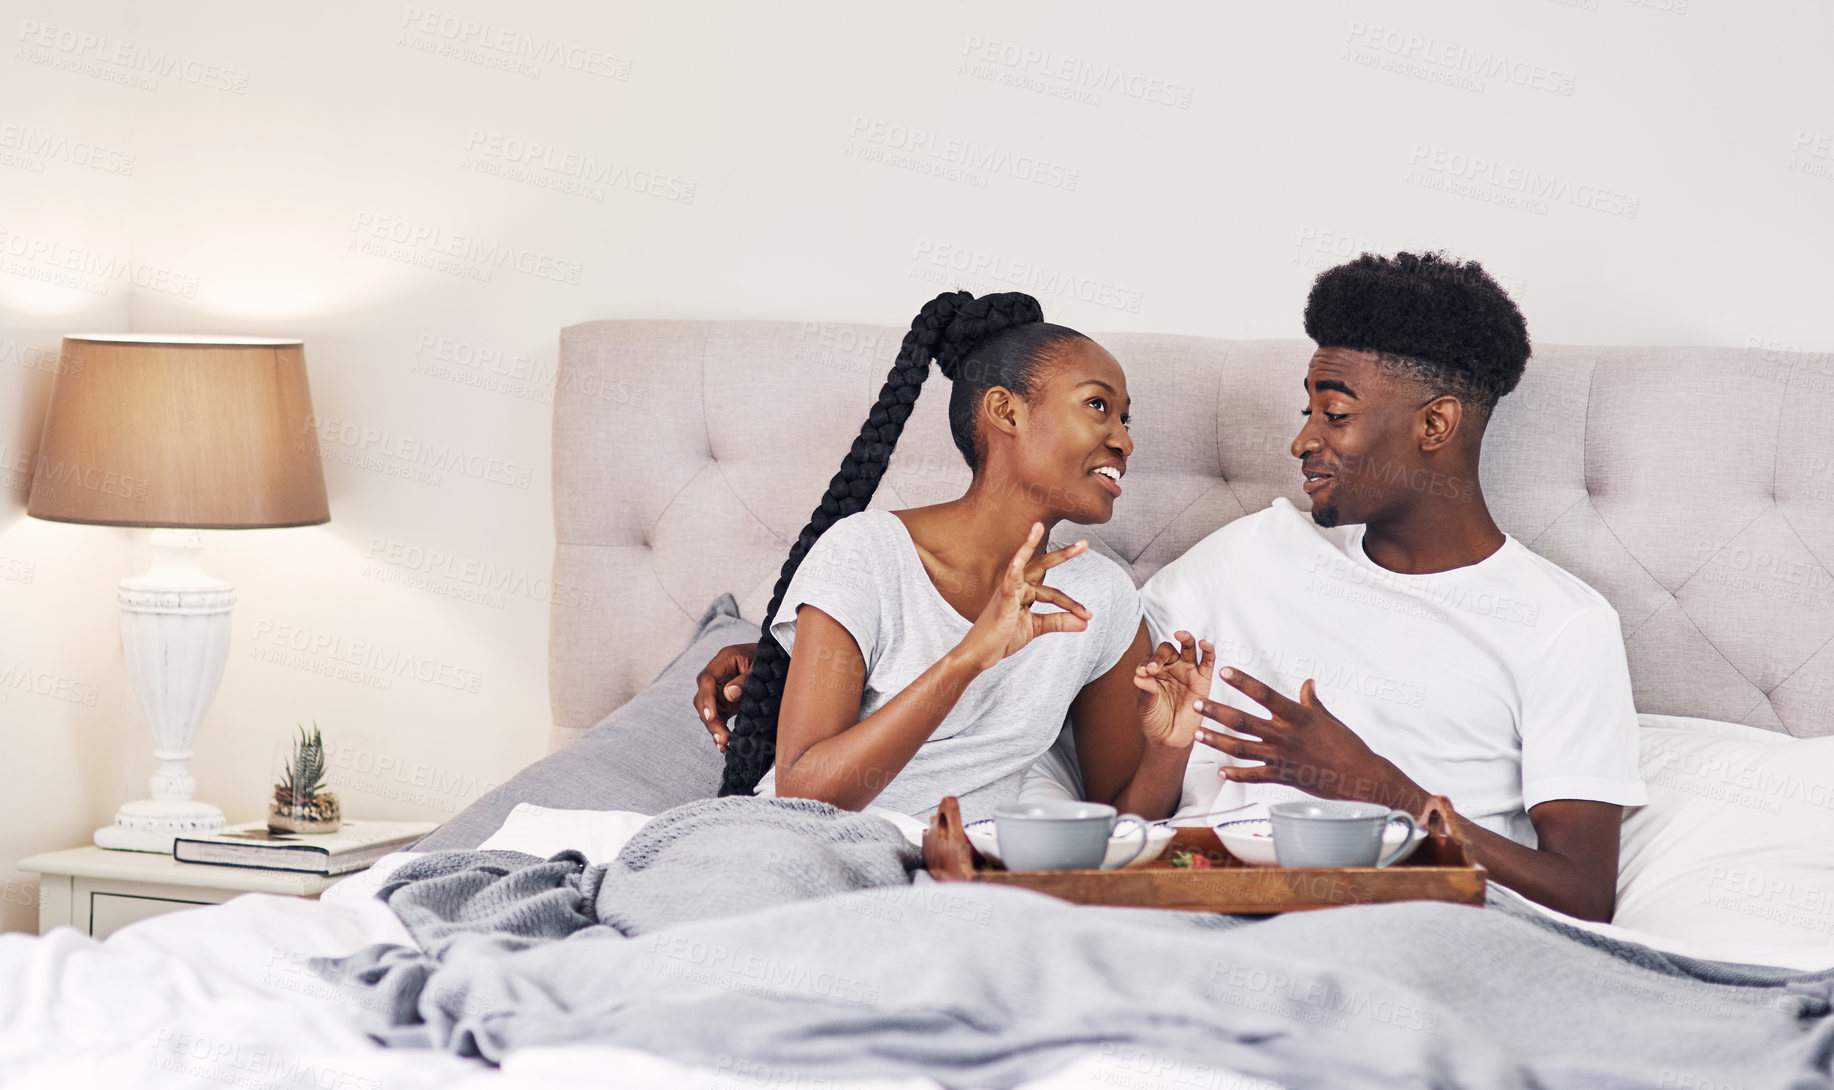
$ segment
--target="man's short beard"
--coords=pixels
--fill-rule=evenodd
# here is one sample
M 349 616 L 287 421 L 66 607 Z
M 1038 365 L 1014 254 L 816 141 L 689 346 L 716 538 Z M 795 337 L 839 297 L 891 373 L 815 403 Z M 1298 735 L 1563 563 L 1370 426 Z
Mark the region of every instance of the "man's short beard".
M 1311 512 L 1311 516 L 1316 524 L 1321 527 L 1328 528 L 1337 527 L 1340 523 L 1340 512 L 1333 506 L 1314 506 Z

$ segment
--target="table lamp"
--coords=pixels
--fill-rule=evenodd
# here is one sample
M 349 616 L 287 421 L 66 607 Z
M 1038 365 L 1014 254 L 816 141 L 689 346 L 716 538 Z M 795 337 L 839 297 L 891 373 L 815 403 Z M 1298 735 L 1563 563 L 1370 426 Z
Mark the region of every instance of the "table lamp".
M 200 530 L 320 525 L 330 519 L 322 470 L 310 432 L 312 412 L 302 341 L 289 339 L 129 334 L 66 335 L 34 467 L 26 513 L 47 520 L 152 529 L 153 563 L 146 573 L 119 582 L 122 642 L 130 687 L 155 740 L 156 769 L 149 781 L 152 798 L 122 804 L 112 825 L 95 831 L 95 844 L 106 848 L 170 853 L 173 837 L 219 831 L 226 821 L 220 808 L 191 798 L 195 783 L 188 769 L 193 735 L 217 693 L 229 650 L 234 586 L 204 573 Z

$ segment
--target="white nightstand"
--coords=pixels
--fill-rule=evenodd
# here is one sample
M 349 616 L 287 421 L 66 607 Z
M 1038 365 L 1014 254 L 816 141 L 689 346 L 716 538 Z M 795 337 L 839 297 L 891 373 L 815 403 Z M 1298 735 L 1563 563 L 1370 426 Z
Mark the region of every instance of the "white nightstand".
M 100 939 L 137 920 L 190 907 L 221 903 L 248 891 L 313 898 L 348 874 L 331 877 L 279 871 L 177 862 L 168 855 L 87 847 L 29 857 L 18 864 L 21 870 L 40 874 L 39 933 L 66 924 Z

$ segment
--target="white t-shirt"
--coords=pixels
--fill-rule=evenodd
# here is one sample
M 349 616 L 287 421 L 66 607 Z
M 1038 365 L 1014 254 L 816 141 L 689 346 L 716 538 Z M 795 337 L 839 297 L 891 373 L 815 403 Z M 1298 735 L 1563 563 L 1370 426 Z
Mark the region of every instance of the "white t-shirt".
M 1091 610 L 1091 621 L 1083 632 L 1045 633 L 974 680 L 906 766 L 891 777 L 872 805 L 923 817 L 933 812 L 944 795 L 956 795 L 966 821 L 987 817 L 1000 804 L 1016 800 L 1024 773 L 1057 739 L 1069 707 L 1084 686 L 1113 668 L 1132 643 L 1142 619 L 1138 594 L 1126 573 L 1106 558 L 1089 551 L 1050 570 L 1044 582 Z M 793 577 L 771 630 L 782 646 L 793 651 L 798 607 L 807 604 L 820 609 L 846 628 L 859 646 L 866 668 L 859 718 L 870 716 L 962 641 L 973 624 L 948 604 L 929 577 L 904 523 L 889 511 L 869 510 L 839 520 L 814 544 Z M 774 768 L 759 782 L 758 795 L 775 794 Z M 1054 612 L 1057 608 L 1040 602 L 1037 612 Z
M 1614 609 L 1590 586 L 1511 538 L 1480 563 L 1424 576 L 1396 573 L 1376 565 L 1363 550 L 1364 525 L 1322 528 L 1283 498 L 1267 509 L 1232 521 L 1156 574 L 1141 591 L 1149 629 L 1157 642 L 1179 628 L 1215 642 L 1218 665 L 1237 667 L 1296 701 L 1301 683 L 1310 677 L 1324 706 L 1425 790 L 1447 796 L 1461 815 L 1529 847 L 1538 843 L 1526 810 L 1555 798 L 1639 805 L 1648 800 L 1638 769 L 1637 726 L 1620 626 Z M 1200 744 L 1193 754 L 1182 811 L 1200 812 L 1303 795 L 1291 787 L 1221 781 L 1221 765 L 1243 763 Z M 1211 698 L 1265 718 L 1264 711 L 1218 677 Z M 1201 795 L 1212 781 L 1221 789 L 1208 806 Z

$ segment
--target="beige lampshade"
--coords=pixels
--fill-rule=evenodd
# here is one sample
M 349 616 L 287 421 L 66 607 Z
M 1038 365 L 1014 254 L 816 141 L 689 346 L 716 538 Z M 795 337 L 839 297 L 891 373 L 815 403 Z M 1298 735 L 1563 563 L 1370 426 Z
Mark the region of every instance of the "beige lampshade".
M 66 336 L 33 472 L 27 514 L 48 520 L 124 526 L 218 529 L 302 526 L 329 521 L 326 492 L 314 434 L 303 347 L 300 340 L 123 334 Z

